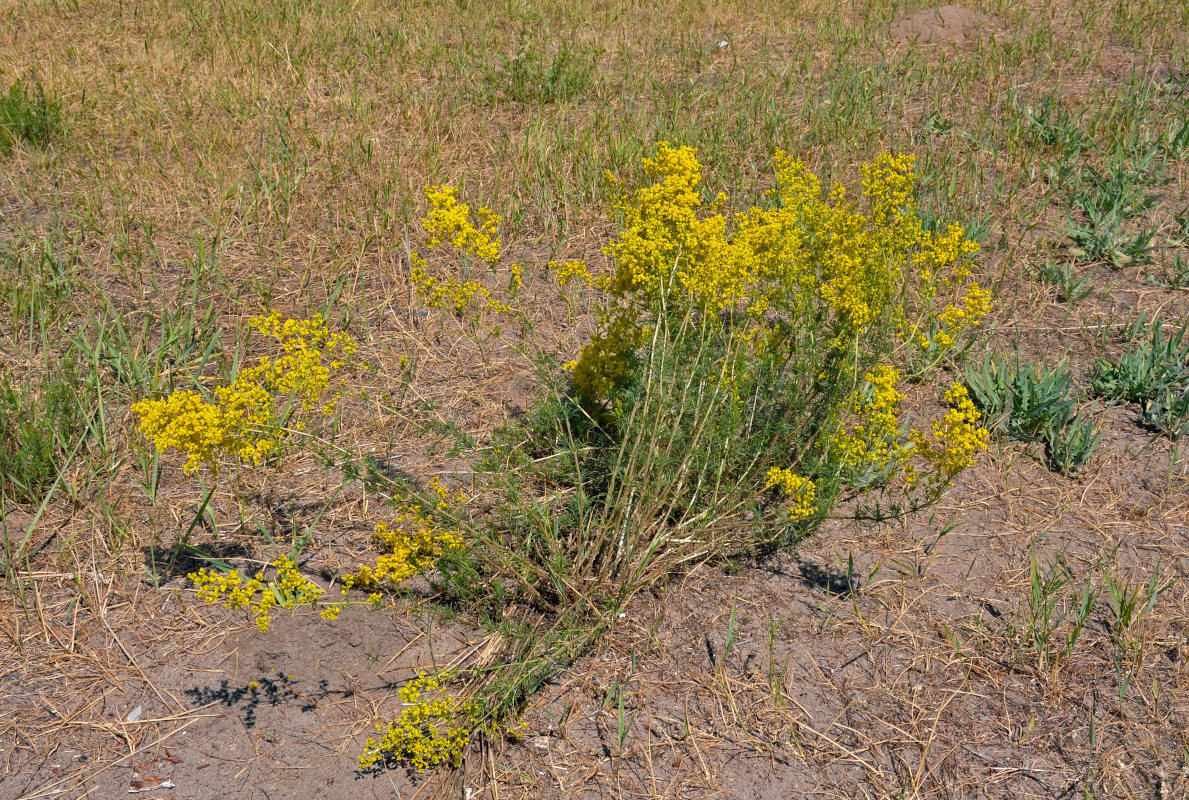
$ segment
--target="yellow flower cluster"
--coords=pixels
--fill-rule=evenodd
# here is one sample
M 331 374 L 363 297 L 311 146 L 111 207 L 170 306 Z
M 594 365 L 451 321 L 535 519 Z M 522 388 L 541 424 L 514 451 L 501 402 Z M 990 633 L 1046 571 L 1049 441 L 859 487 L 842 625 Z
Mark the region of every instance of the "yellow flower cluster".
M 547 266 L 548 271 L 553 275 L 558 284 L 564 287 L 576 282 L 581 285 L 591 285 L 595 283 L 595 278 L 591 275 L 585 262 L 581 260 L 569 260 L 561 262 L 551 260 Z
M 277 342 L 282 353 L 274 358 L 262 357 L 255 366 L 242 370 L 236 379 L 264 387 L 273 397 L 294 396 L 306 411 L 317 406 L 322 395 L 330 386 L 331 372 L 347 367 L 358 350 L 358 343 L 347 334 L 328 332 L 321 314 L 317 314 L 311 320 L 283 319 L 275 312 L 270 315 L 251 318 L 249 324 L 253 329 Z M 334 403 L 322 407 L 323 414 L 333 413 Z M 344 384 L 340 384 L 335 400 L 340 397 Z
M 382 586 L 393 586 L 423 572 L 434 564 L 444 555 L 466 549 L 459 530 L 442 528 L 433 521 L 419 503 L 401 503 L 391 524 L 380 522 L 375 529 L 374 536 L 388 551 L 378 557 L 375 566 L 361 565 L 356 573 L 346 576 L 342 581 L 344 595 L 351 588 L 372 588 Z M 442 511 L 448 506 L 448 490 L 435 480 L 430 487 L 438 494 L 437 508 Z
M 470 206 L 457 200 L 457 187 L 427 186 L 424 193 L 433 207 L 424 221 L 424 228 L 430 235 L 429 248 L 435 248 L 447 241 L 457 250 L 494 266 L 499 259 L 502 244 L 498 232 L 501 219 L 487 206 L 479 207 L 477 214 L 478 226 L 472 222 Z
M 250 327 L 280 344 L 280 355 L 261 357 L 254 365 L 240 369 L 231 385 L 214 388 L 212 403 L 194 391 L 180 390 L 161 400 L 141 400 L 131 407 L 139 418 L 139 429 L 161 452 L 173 447 L 188 455 L 183 469 L 190 474 L 203 465 L 215 470 L 220 458 L 227 456 L 258 467 L 277 447 L 284 433 L 275 405 L 292 397 L 300 410 L 332 414 L 342 389 L 341 385 L 333 400 L 318 407 L 330 386 L 331 372 L 348 366 L 359 345 L 345 333 L 329 333 L 320 314 L 309 320 L 281 319 L 277 313 L 250 319 Z M 291 426 L 301 430 L 304 421 L 298 420 Z
M 248 608 L 261 632 L 268 631 L 272 620 L 271 612 L 274 607 L 293 609 L 301 605 L 316 606 L 324 592 L 322 588 L 302 576 L 291 559 L 282 555 L 270 563 L 276 570 L 276 578 L 266 582 L 263 572 L 246 581 L 237 569 L 226 573 L 211 572 L 204 568 L 187 575 L 195 586 L 197 596 L 206 603 L 216 603 L 222 601 L 225 606 L 233 609 Z M 326 607 L 321 613 L 324 619 L 335 619 L 341 610 L 341 605 L 333 604 Z
M 616 267 L 610 279 L 592 280 L 581 261 L 550 265 L 561 284 L 582 278 L 606 293 L 598 333 L 582 352 L 573 370 L 576 387 L 587 400 L 605 401 L 609 390 L 623 385 L 631 352 L 643 341 L 635 331 L 660 310 L 695 310 L 707 315 L 743 310 L 748 320 L 734 334 L 759 345 L 769 340 L 774 325 L 813 317 L 831 328 L 833 346 L 840 351 L 880 321 L 900 321 L 905 341 L 920 345 L 921 330 L 941 330 L 929 340 L 932 347 L 953 347 L 964 332 L 977 325 L 989 308 L 989 294 L 969 279 L 969 267 L 961 261 L 978 248 L 954 225 L 939 237 L 923 229 L 912 197 L 917 181 L 910 155 L 883 155 L 863 167 L 863 203 L 850 202 L 840 185 L 823 197 L 821 184 L 803 162 L 778 149 L 775 160 L 778 188 L 772 192 L 773 207 L 753 207 L 730 218 L 720 213 L 706 214 L 699 191 L 703 171 L 693 148 L 660 143 L 643 165 L 650 182 L 630 193 L 621 191 L 612 204 L 622 230 L 605 251 Z M 931 311 L 939 289 L 961 298 L 938 313 Z M 915 310 L 904 307 L 910 294 L 925 305 Z
M 913 453 L 928 465 L 929 471 L 923 475 L 915 469 L 908 470 L 906 476 L 910 484 L 922 481 L 927 489 L 935 490 L 951 483 L 958 473 L 972 465 L 977 454 L 987 448 L 990 432 L 980 425 L 980 415 L 964 386 L 955 382 L 946 393 L 944 398 L 950 406 L 945 415 L 932 423 L 932 434 L 929 438 L 917 431 L 912 431 Z
M 432 250 L 448 245 L 467 259 L 477 259 L 494 271 L 498 268 L 502 246 L 498 231 L 502 219 L 488 207 L 483 205 L 473 215 L 469 206 L 457 200 L 457 187 L 427 186 L 424 191 L 432 207 L 421 223 L 429 236 L 428 247 Z M 475 301 L 497 314 L 511 312 L 507 302 L 493 298 L 491 291 L 476 280 L 451 276 L 439 278 L 432 274 L 427 259 L 415 251 L 411 253 L 410 280 L 429 307 L 450 309 L 462 317 Z M 513 263 L 509 270 L 508 289 L 514 296 L 523 285 L 523 267 Z
M 852 395 L 848 410 L 856 421 L 840 427 L 832 441 L 847 472 L 847 480 L 858 489 L 868 483 L 889 481 L 902 474 L 907 488 L 921 487 L 928 492 L 936 492 L 949 485 L 958 474 L 972 464 L 977 453 L 986 449 L 989 432 L 980 425 L 980 416 L 963 385 L 954 383 L 943 396 L 950 407 L 943 417 L 931 423 L 931 435 L 927 436 L 901 422 L 899 407 L 904 396 L 896 387 L 900 379 L 899 371 L 882 365 L 866 375 L 866 386 Z
M 623 388 L 632 376 L 631 363 L 632 354 L 643 344 L 646 332 L 633 318 L 625 314 L 613 318 L 602 331 L 594 332 L 590 341 L 582 350 L 580 358 L 564 365 L 572 374 L 573 383 L 580 396 L 591 398 L 604 398 L 609 396 L 613 389 Z
M 431 274 L 428 269 L 428 264 L 424 258 L 414 252 L 411 274 L 412 282 L 428 305 L 434 308 L 452 308 L 456 314 L 463 315 L 475 296 L 485 301 L 489 299 L 491 293 L 475 280 L 462 281 L 452 278 L 441 280 Z
M 367 739 L 365 749 L 359 760 L 359 769 L 365 769 L 392 759 L 407 763 L 420 772 L 445 763 L 458 767 L 473 735 L 481 726 L 481 710 L 477 702 L 459 700 L 443 693 L 441 688 L 455 676 L 448 670 L 433 674 L 421 673 L 398 691 L 405 708 L 394 722 L 377 726 L 377 731 L 383 734 L 379 741 L 371 737 Z
M 900 378 L 900 371 L 888 365 L 880 365 L 864 375 L 866 385 L 853 393 L 848 403 L 848 411 L 857 419 L 852 424 L 842 426 L 835 435 L 833 442 L 842 463 L 856 481 L 858 475 L 883 476 L 890 472 L 898 471 L 909 455 L 901 440 L 900 402 L 906 397 L 897 388 Z
M 958 304 L 947 304 L 936 317 L 937 330 L 931 341 L 923 333 L 918 340 L 922 350 L 933 348 L 945 351 L 952 350 L 958 345 L 959 337 L 964 333 L 978 327 L 991 308 L 991 293 L 977 284 L 971 283 Z
M 774 468 L 770 469 L 766 476 L 765 489 L 776 487 L 787 497 L 792 498 L 793 501 L 789 508 L 789 515 L 792 521 L 798 521 L 811 517 L 817 512 L 815 483 L 806 477 L 795 474 L 788 468 Z
M 216 391 L 215 403 L 207 402 L 198 393 L 179 389 L 163 400 L 142 400 L 132 405 L 133 410 L 140 418 L 139 431 L 162 452 L 172 447 L 188 454 L 184 469 L 189 474 L 204 464 L 214 469 L 220 456 L 229 455 L 257 466 L 276 448 L 275 433 L 268 428 L 271 418 L 270 396 L 263 388 L 238 381 L 230 387 L 219 387 Z
M 629 195 L 622 194 L 612 202 L 613 211 L 622 219 L 621 235 L 604 250 L 616 263 L 615 275 L 608 284 L 609 294 L 622 297 L 630 294 L 643 299 L 648 306 L 669 286 L 677 287 L 682 297 L 707 310 L 721 310 L 739 299 L 744 292 L 748 269 L 745 248 L 733 248 L 726 235 L 726 218 L 720 215 L 698 217 L 702 199 L 697 189 L 702 179 L 702 168 L 692 147 L 673 148 L 666 141 L 657 144 L 655 157 L 642 159 L 644 172 L 652 182 Z

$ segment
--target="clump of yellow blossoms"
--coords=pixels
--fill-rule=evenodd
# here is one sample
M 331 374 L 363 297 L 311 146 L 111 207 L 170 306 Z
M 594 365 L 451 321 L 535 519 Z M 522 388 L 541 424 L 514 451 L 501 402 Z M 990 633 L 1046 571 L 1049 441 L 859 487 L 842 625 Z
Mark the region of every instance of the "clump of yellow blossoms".
M 391 523 L 379 522 L 374 531 L 375 538 L 387 551 L 379 556 L 374 566 L 361 565 L 356 573 L 345 576 L 342 583 L 344 595 L 350 588 L 392 587 L 428 569 L 447 553 L 464 551 L 465 547 L 460 531 L 453 528 L 444 528 L 434 521 L 419 502 L 400 502 Z M 438 497 L 436 505 L 439 512 L 448 506 L 449 493 L 447 489 L 435 479 L 430 486 Z
M 493 274 L 498 270 L 502 242 L 498 234 L 501 218 L 488 207 L 483 205 L 474 214 L 468 205 L 457 200 L 457 187 L 427 186 L 424 193 L 431 204 L 431 210 L 423 220 L 423 227 L 430 237 L 427 244 L 430 251 L 452 248 L 462 259 L 464 278 L 459 278 L 451 274 L 444 278 L 435 277 L 426 258 L 415 250 L 411 254 L 410 281 L 430 307 L 452 309 L 457 316 L 463 316 L 474 303 L 498 313 L 507 313 L 510 309 L 508 303 L 492 296 L 492 292 L 474 277 L 465 277 L 473 261 L 485 264 Z M 522 285 L 523 271 L 519 265 L 514 264 L 509 268 L 508 289 L 514 295 Z
M 766 476 L 765 489 L 776 487 L 788 498 L 793 498 L 788 511 L 790 519 L 795 522 L 803 520 L 813 516 L 817 512 L 815 483 L 807 478 L 793 473 L 790 469 L 772 467 Z
M 601 293 L 598 328 L 569 369 L 577 395 L 603 419 L 639 381 L 646 380 L 643 351 L 654 347 L 658 321 L 665 335 L 699 339 L 698 355 L 717 354 L 704 380 L 722 390 L 717 396 L 745 419 L 748 397 L 753 408 L 771 406 L 783 392 L 800 392 L 808 409 L 833 406 L 826 443 L 793 442 L 801 457 L 816 450 L 819 470 L 834 462 L 842 485 L 856 492 L 905 476 L 907 485 L 933 491 L 952 480 L 986 433 L 964 428 L 949 418 L 965 413 L 958 397 L 946 395 L 954 407 L 928 438 L 910 430 L 900 411 L 904 373 L 919 377 L 944 357 L 971 342 L 990 309 L 990 293 L 971 277 L 971 258 L 979 249 L 957 224 L 935 234 L 923 226 L 914 199 L 917 180 L 911 155 L 885 154 L 862 167 L 862 195 L 853 202 L 839 184 L 827 191 L 803 162 L 779 150 L 775 157 L 777 186 L 771 193 L 772 206 L 751 208 L 729 217 L 720 210 L 725 197 L 705 205 L 701 192 L 702 169 L 693 149 L 660 143 L 643 165 L 647 183 L 631 192 L 622 190 L 612 204 L 621 232 L 605 249 L 613 264 L 611 275 L 593 275 L 582 261 L 549 265 L 560 285 L 583 281 Z M 790 513 L 795 521 L 812 517 L 821 500 L 804 502 L 786 487 L 785 494 L 796 499 Z M 789 486 L 798 477 L 773 467 L 764 488 Z M 846 397 L 837 397 L 838 386 L 855 386 Z M 812 386 L 802 375 L 817 376 Z
M 900 470 L 907 460 L 909 453 L 903 442 L 903 429 L 900 417 L 900 403 L 906 396 L 896 388 L 901 378 L 899 370 L 887 365 L 880 365 L 864 375 L 865 385 L 854 392 L 846 405 L 845 410 L 852 421 L 841 426 L 834 436 L 833 445 L 842 464 L 847 481 L 852 487 L 861 488 L 884 479 Z
M 358 343 L 346 333 L 329 332 L 320 313 L 309 320 L 283 319 L 275 311 L 272 315 L 252 318 L 249 323 L 254 330 L 276 342 L 281 352 L 278 356 L 261 358 L 255 366 L 242 370 L 236 377 L 263 387 L 274 397 L 293 396 L 304 410 L 317 408 L 323 394 L 330 389 L 332 372 L 342 370 L 350 365 L 358 350 Z M 340 380 L 334 399 L 338 399 L 346 386 L 345 381 Z M 330 403 L 322 406 L 323 413 L 333 413 L 334 405 Z
M 932 421 L 931 437 L 915 431 L 911 434 L 915 454 L 928 465 L 928 471 L 922 476 L 918 471 L 910 469 L 906 472 L 909 482 L 924 482 L 927 489 L 936 490 L 949 484 L 959 473 L 973 464 L 976 455 L 987 448 L 990 432 L 980 424 L 981 416 L 970 397 L 965 386 L 955 383 L 946 391 L 945 398 L 950 407 L 942 419 Z
M 229 457 L 258 467 L 277 449 L 288 428 L 302 430 L 306 422 L 293 418 L 296 411 L 327 415 L 332 414 L 345 386 L 341 381 L 328 401 L 325 396 L 331 388 L 332 374 L 350 366 L 359 346 L 348 334 L 329 332 L 320 314 L 309 320 L 282 319 L 278 313 L 251 318 L 249 327 L 273 341 L 279 352 L 259 358 L 253 365 L 241 368 L 230 385 L 214 387 L 212 401 L 191 390 L 178 390 L 162 400 L 141 400 L 131 407 L 140 419 L 139 429 L 161 452 L 173 447 L 186 454 L 185 472 L 195 472 L 201 465 L 216 470 L 220 458 Z
M 843 481 L 853 489 L 860 490 L 873 485 L 885 485 L 902 476 L 907 490 L 923 489 L 926 498 L 937 496 L 959 473 L 973 464 L 975 456 L 987 447 L 990 432 L 981 425 L 981 417 L 963 385 L 954 383 L 945 393 L 944 399 L 949 407 L 942 417 L 931 422 L 929 435 L 910 427 L 900 417 L 900 403 L 905 397 L 896 387 L 900 378 L 898 370 L 882 365 L 865 375 L 865 386 L 854 393 L 845 410 L 851 421 L 839 427 L 831 443 L 843 468 Z
M 448 669 L 435 674 L 421 673 L 398 691 L 404 709 L 395 721 L 377 727 L 377 731 L 383 734 L 380 740 L 369 737 L 359 761 L 359 769 L 366 769 L 391 758 L 408 763 L 420 772 L 445 763 L 458 767 L 472 736 L 483 725 L 480 705 L 472 700 L 461 700 L 442 692 L 443 686 L 455 677 Z
M 565 262 L 554 269 L 560 283 L 584 279 L 604 292 L 600 330 L 571 366 L 577 390 L 590 401 L 603 402 L 627 382 L 633 357 L 647 333 L 645 320 L 663 308 L 668 314 L 692 309 L 705 315 L 732 314 L 737 337 L 764 347 L 781 325 L 816 318 L 829 331 L 828 342 L 838 352 L 846 352 L 859 339 L 888 323 L 898 329 L 902 347 L 933 352 L 955 350 L 979 325 L 989 309 L 989 294 L 970 278 L 968 259 L 979 248 L 955 225 L 939 236 L 926 230 L 917 215 L 913 195 L 917 181 L 911 155 L 884 155 L 863 167 L 862 204 L 849 201 L 840 185 L 824 196 L 820 182 L 801 161 L 779 150 L 775 157 L 778 188 L 772 192 L 773 207 L 753 207 L 730 218 L 721 213 L 704 214 L 701 194 L 702 170 L 694 149 L 660 142 L 654 157 L 642 160 L 649 183 L 614 200 L 613 209 L 622 226 L 619 237 L 604 249 L 615 265 L 612 276 L 592 279 L 583 262 Z
M 197 596 L 207 603 L 221 603 L 232 609 L 247 608 L 260 631 L 266 633 L 272 622 L 271 610 L 275 607 L 291 609 L 304 605 L 316 606 L 324 592 L 322 588 L 302 576 L 291 558 L 281 556 L 269 564 L 277 570 L 274 580 L 267 580 L 262 572 L 247 581 L 237 570 L 221 573 L 202 569 L 187 575 L 196 588 Z M 324 619 L 335 619 L 341 611 L 341 605 L 333 604 L 326 607 L 321 613 Z
M 486 206 L 479 207 L 477 214 L 478 227 L 473 223 L 469 206 L 457 200 L 457 187 L 430 186 L 424 190 L 433 207 L 424 221 L 424 228 L 431 237 L 429 245 L 432 249 L 446 241 L 459 251 L 493 265 L 498 261 L 502 245 L 498 233 L 501 218 Z
M 276 437 L 270 428 L 271 419 L 270 396 L 263 388 L 243 383 L 229 387 L 217 387 L 214 402 L 205 401 L 197 392 L 179 389 L 163 400 L 146 400 L 135 403 L 132 410 L 140 417 L 139 431 L 162 452 L 172 447 L 186 454 L 185 472 L 194 472 L 203 464 L 214 468 L 219 457 L 230 456 L 258 466 L 276 448 Z

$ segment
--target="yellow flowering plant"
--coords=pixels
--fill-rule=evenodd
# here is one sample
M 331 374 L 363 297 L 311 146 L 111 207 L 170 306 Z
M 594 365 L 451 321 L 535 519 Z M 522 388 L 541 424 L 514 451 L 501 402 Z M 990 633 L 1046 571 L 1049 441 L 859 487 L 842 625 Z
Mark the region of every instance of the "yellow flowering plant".
M 421 672 L 398 691 L 404 709 L 394 721 L 376 726 L 381 739 L 369 737 L 359 761 L 360 770 L 366 769 L 390 760 L 406 763 L 418 771 L 423 771 L 445 763 L 457 767 L 477 730 L 484 726 L 482 705 L 474 700 L 463 700 L 446 692 L 445 687 L 457 677 L 451 670 L 443 670 L 436 673 Z
M 596 290 L 599 327 L 576 359 L 568 364 L 576 396 L 599 426 L 620 437 L 641 413 L 640 400 L 658 395 L 657 379 L 701 389 L 697 396 L 715 401 L 693 418 L 710 441 L 733 442 L 715 469 L 744 483 L 770 454 L 781 454 L 767 469 L 784 471 L 775 484 L 769 470 L 762 488 L 782 487 L 788 508 L 782 519 L 806 530 L 843 497 L 894 485 L 908 497 L 899 507 L 910 510 L 935 499 L 986 438 L 949 420 L 965 406 L 952 390 L 946 394 L 948 422 L 925 435 L 912 429 L 901 410 L 906 380 L 919 380 L 973 343 L 991 306 L 991 294 L 972 277 L 972 258 L 979 249 L 956 223 L 930 233 L 919 215 L 914 196 L 917 180 L 911 155 L 886 154 L 863 166 L 861 194 L 853 201 L 841 185 L 826 190 L 803 162 L 779 150 L 775 156 L 776 183 L 766 205 L 727 215 L 722 194 L 707 204 L 702 196 L 702 168 L 693 149 L 660 143 L 643 165 L 646 184 L 630 191 L 620 183 L 612 208 L 621 232 L 605 249 L 612 268 L 602 273 L 579 261 L 550 265 L 560 286 L 582 281 Z M 789 483 L 794 474 L 814 490 L 814 502 L 805 503 Z M 693 395 L 687 389 L 676 401 L 685 404 Z
M 277 451 L 285 437 L 293 432 L 311 432 L 311 424 L 333 414 L 347 384 L 341 374 L 353 365 L 359 345 L 348 334 L 329 332 L 320 314 L 308 320 L 284 319 L 276 313 L 249 319 L 250 328 L 272 342 L 274 351 L 239 369 L 228 384 L 214 387 L 208 396 L 186 389 L 175 391 L 163 399 L 144 399 L 132 405 L 141 433 L 161 452 L 175 448 L 187 456 L 183 469 L 189 474 L 205 466 L 214 473 L 224 459 L 259 467 Z
M 933 503 L 987 444 L 987 433 L 963 386 L 940 384 L 945 411 L 915 428 L 903 410 L 909 381 L 923 382 L 979 336 L 992 296 L 972 275 L 977 247 L 958 225 L 928 229 L 917 210 L 913 157 L 888 153 L 863 166 L 859 192 L 824 186 L 801 160 L 777 150 L 774 186 L 762 203 L 729 214 L 727 196 L 704 197 L 702 166 L 694 150 L 661 142 L 642 164 L 644 180 L 636 187 L 614 180 L 610 211 L 618 232 L 604 248 L 605 266 L 574 260 L 549 263 L 547 270 L 571 307 L 589 299 L 596 329 L 570 362 L 539 357 L 542 393 L 522 417 L 501 428 L 471 466 L 477 504 L 433 481 L 425 492 L 395 490 L 392 514 L 373 529 L 378 556 L 341 578 L 345 603 L 356 588 L 374 605 L 415 575 L 428 577 L 436 596 L 499 630 L 483 664 L 416 676 L 401 690 L 402 710 L 367 741 L 360 768 L 396 760 L 419 770 L 458 764 L 476 734 L 507 729 L 529 694 L 596 639 L 631 594 L 699 561 L 729 554 L 777 549 L 797 542 L 848 499 L 861 514 L 865 496 L 891 497 L 895 515 Z M 279 344 L 279 352 L 241 370 L 227 386 L 206 396 L 180 393 L 139 406 L 142 431 L 160 447 L 181 449 L 190 469 L 228 459 L 261 464 L 298 425 L 279 426 L 277 419 L 317 418 L 333 410 L 332 379 L 355 355 L 354 343 L 325 331 L 324 325 L 265 318 L 253 326 Z M 421 301 L 468 326 L 476 340 L 484 324 L 512 312 L 525 276 L 519 264 L 504 265 L 499 217 L 486 206 L 472 210 L 453 187 L 429 186 L 423 252 L 411 251 L 410 281 Z M 301 585 L 290 564 L 276 561 L 277 578 L 194 573 L 200 596 L 265 617 L 274 605 L 317 601 L 322 590 Z
M 268 579 L 263 572 L 248 580 L 237 570 L 216 572 L 203 568 L 187 576 L 195 586 L 197 596 L 206 603 L 221 603 L 231 609 L 246 609 L 261 632 L 267 632 L 272 622 L 272 609 L 277 608 L 293 609 L 305 605 L 312 606 L 325 605 L 320 615 L 325 619 L 335 619 L 341 611 L 341 603 L 325 604 L 319 602 L 325 590 L 301 575 L 295 562 L 288 557 L 280 556 L 268 565 L 275 569 L 275 578 Z
M 371 589 L 382 587 L 390 589 L 436 565 L 444 556 L 462 553 L 465 549 L 462 532 L 455 527 L 443 526 L 434 517 L 434 512 L 446 511 L 449 507 L 450 496 L 447 488 L 434 478 L 429 487 L 436 497 L 432 512 L 421 502 L 406 500 L 396 502 L 392 522 L 379 522 L 374 529 L 374 538 L 383 550 L 374 565 L 360 565 L 357 571 L 344 577 L 342 583 L 344 596 L 350 588 Z M 464 499 L 460 492 L 454 499 Z
M 546 392 L 540 403 L 484 456 L 481 472 L 508 501 L 490 527 L 487 550 L 449 561 L 442 578 L 460 594 L 485 571 L 499 575 L 489 585 L 512 586 L 550 607 L 565 607 L 598 586 L 617 594 L 691 559 L 738 549 L 779 546 L 809 533 L 840 501 L 874 491 L 899 493 L 894 503 L 904 513 L 934 501 L 987 440 L 955 390 L 945 392 L 946 416 L 917 431 L 901 410 L 908 381 L 922 381 L 975 340 L 990 309 L 990 294 L 972 275 L 977 246 L 958 224 L 925 226 L 915 202 L 917 178 L 911 154 L 885 154 L 860 168 L 861 186 L 853 196 L 841 185 L 825 187 L 802 160 L 778 150 L 774 158 L 775 184 L 764 203 L 730 213 L 725 194 L 706 199 L 702 166 L 694 149 L 661 142 L 642 163 L 643 181 L 634 187 L 609 176 L 613 191 L 609 211 L 619 231 L 605 247 L 606 268 L 575 260 L 551 262 L 547 270 L 571 306 L 592 296 L 596 330 L 566 368 L 568 388 L 543 371 Z M 414 252 L 411 277 L 423 300 L 473 321 L 509 306 L 483 276 L 510 272 L 518 289 L 520 267 L 503 268 L 497 216 L 485 207 L 472 212 L 453 187 L 427 187 L 428 253 L 454 256 L 433 261 Z M 366 584 L 407 573 L 406 554 L 434 544 L 403 529 L 381 560 L 352 578 Z M 565 509 L 524 495 L 534 485 L 547 494 L 564 485 Z
M 428 307 L 450 311 L 460 319 L 470 319 L 474 324 L 486 309 L 498 314 L 511 312 L 509 303 L 499 298 L 480 280 L 483 265 L 493 277 L 501 271 L 500 259 L 502 243 L 499 233 L 501 218 L 487 206 L 482 206 L 475 211 L 457 199 L 457 188 L 448 186 L 427 186 L 424 191 L 431 208 L 421 224 L 428 235 L 426 255 L 414 250 L 410 254 L 410 281 Z M 523 282 L 523 271 L 519 264 L 512 264 L 505 271 L 507 292 L 514 299 Z M 447 266 L 448 275 L 436 275 L 431 259 L 452 262 L 458 273 Z

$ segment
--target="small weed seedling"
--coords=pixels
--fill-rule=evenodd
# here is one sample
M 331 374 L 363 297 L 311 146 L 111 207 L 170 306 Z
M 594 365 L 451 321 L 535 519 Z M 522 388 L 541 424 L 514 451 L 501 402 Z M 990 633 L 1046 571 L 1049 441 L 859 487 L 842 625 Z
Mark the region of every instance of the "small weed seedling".
M 1180 242 L 1184 244 L 1189 244 L 1189 207 L 1173 217 L 1175 225 L 1173 236 Z
M 1099 427 L 1084 409 L 1072 417 L 1059 427 L 1048 427 L 1045 432 L 1046 452 L 1051 466 L 1067 476 L 1076 476 L 1086 464 L 1103 439 Z
M 1149 402 L 1144 410 L 1144 422 L 1155 430 L 1173 438 L 1178 438 L 1189 432 L 1189 386 L 1179 387 L 1168 387 L 1163 389 Z
M 1146 623 L 1158 597 L 1164 590 L 1159 578 L 1160 569 L 1158 562 L 1147 585 L 1141 580 L 1134 581 L 1114 575 L 1104 570 L 1103 575 L 1108 594 L 1107 599 L 1113 616 L 1110 627 L 1114 649 L 1114 659 L 1119 678 L 1119 693 L 1121 697 L 1127 694 L 1130 684 L 1142 666 L 1144 655 L 1145 631 Z
M 1086 214 L 1089 219 L 1088 224 L 1070 224 L 1066 231 L 1075 246 L 1069 251 L 1077 261 L 1084 263 L 1109 263 L 1116 267 L 1150 263 L 1155 230 L 1147 229 L 1134 234 L 1123 231 L 1123 220 L 1116 211 L 1087 210 Z
M 1160 145 L 1167 157 L 1174 159 L 1179 159 L 1189 151 L 1189 116 L 1172 123 L 1165 131 Z
M 1034 543 L 1029 560 L 1029 581 L 1023 642 L 1036 656 L 1038 669 L 1046 671 L 1072 656 L 1101 588 L 1094 588 L 1088 580 L 1080 595 L 1074 595 L 1072 606 L 1068 597 L 1075 578 L 1066 562 L 1064 550 L 1056 554 L 1045 567 L 1041 565 Z M 1058 630 L 1068 619 L 1071 624 L 1063 639 L 1057 635 Z
M 1093 292 L 1093 286 L 1089 284 L 1093 271 L 1078 275 L 1071 264 L 1065 263 L 1059 265 L 1045 260 L 1038 269 L 1038 278 L 1044 284 L 1053 286 L 1057 289 L 1058 297 L 1062 302 L 1073 303 L 1085 298 Z
M 1148 275 L 1149 282 L 1156 286 L 1167 289 L 1176 290 L 1189 289 L 1189 259 L 1183 258 L 1182 253 L 1177 251 L 1171 265 L 1165 262 L 1161 275 Z

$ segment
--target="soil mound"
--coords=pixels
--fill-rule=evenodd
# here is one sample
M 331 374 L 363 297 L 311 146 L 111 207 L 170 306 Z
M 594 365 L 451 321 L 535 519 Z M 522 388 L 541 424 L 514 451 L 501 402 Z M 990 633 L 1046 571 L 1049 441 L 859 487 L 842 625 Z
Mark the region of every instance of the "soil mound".
M 920 43 L 961 43 L 984 37 L 996 31 L 998 27 L 992 19 L 983 13 L 961 6 L 949 4 L 930 9 L 919 11 L 900 18 L 892 24 L 891 32 L 894 39 Z

